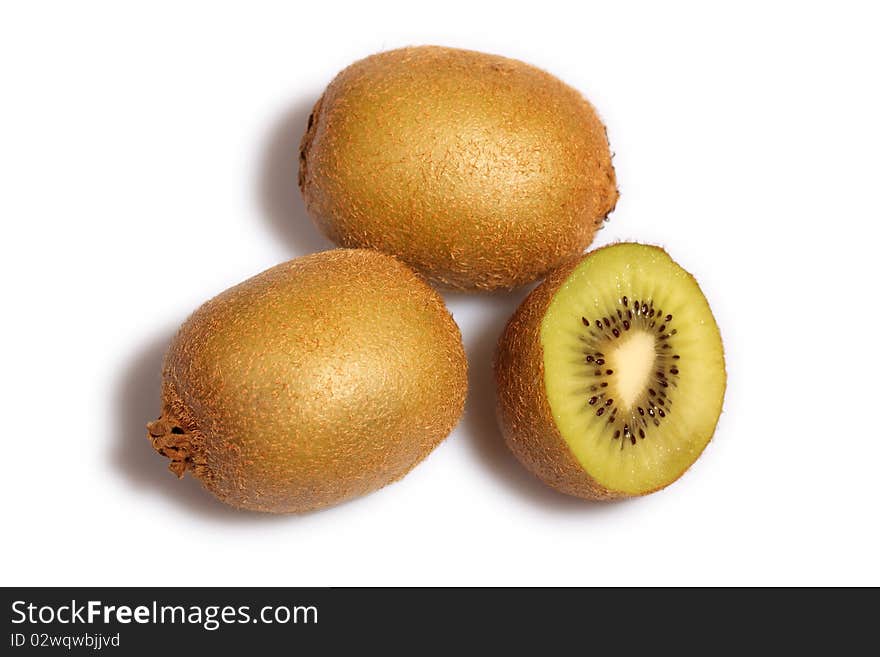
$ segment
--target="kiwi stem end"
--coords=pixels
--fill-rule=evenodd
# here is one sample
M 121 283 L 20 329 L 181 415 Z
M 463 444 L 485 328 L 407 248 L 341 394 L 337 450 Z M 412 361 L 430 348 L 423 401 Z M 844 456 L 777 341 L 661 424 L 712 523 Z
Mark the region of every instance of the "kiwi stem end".
M 169 468 L 178 478 L 182 478 L 187 470 L 192 470 L 193 475 L 201 479 L 207 475 L 207 464 L 203 454 L 199 447 L 199 440 L 195 435 L 184 430 L 178 420 L 172 416 L 169 410 L 165 408 L 161 417 L 154 421 L 147 424 L 148 437 L 154 449 L 161 455 L 170 459 Z

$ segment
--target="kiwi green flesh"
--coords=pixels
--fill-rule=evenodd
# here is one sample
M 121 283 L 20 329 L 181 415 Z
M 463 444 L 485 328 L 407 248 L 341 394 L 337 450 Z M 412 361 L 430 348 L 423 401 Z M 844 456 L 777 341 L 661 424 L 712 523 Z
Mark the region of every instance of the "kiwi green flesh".
M 695 279 L 658 247 L 623 243 L 600 249 L 577 265 L 555 294 L 542 321 L 540 333 L 547 398 L 556 427 L 580 466 L 603 487 L 627 495 L 640 495 L 662 488 L 678 478 L 698 457 L 712 437 L 721 410 L 726 381 L 722 343 L 714 317 Z

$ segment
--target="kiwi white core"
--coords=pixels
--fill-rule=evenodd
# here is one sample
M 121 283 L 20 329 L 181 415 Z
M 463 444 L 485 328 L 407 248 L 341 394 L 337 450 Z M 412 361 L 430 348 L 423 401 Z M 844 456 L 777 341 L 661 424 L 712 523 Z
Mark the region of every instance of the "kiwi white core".
M 655 360 L 655 338 L 651 334 L 641 331 L 632 331 L 609 350 L 607 361 L 617 374 L 611 385 L 615 389 L 616 397 L 624 408 L 631 409 L 642 395 L 648 384 Z

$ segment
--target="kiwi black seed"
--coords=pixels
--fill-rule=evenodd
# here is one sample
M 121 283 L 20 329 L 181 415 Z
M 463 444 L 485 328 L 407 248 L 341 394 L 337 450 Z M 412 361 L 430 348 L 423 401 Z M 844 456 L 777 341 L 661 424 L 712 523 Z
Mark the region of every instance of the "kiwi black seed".
M 634 304 L 635 312 L 631 309 L 627 296 L 623 295 L 606 308 L 606 314 L 591 323 L 586 317 L 581 317 L 580 339 L 583 344 L 584 363 L 590 379 L 588 405 L 597 407 L 595 413 L 597 417 L 607 416 L 607 424 L 603 429 L 615 440 L 621 439 L 621 449 L 647 438 L 658 428 L 671 411 L 671 401 L 665 401 L 653 388 L 676 388 L 680 373 L 680 354 L 674 353 L 677 329 L 672 327 L 673 317 L 670 313 L 664 317 L 662 309 L 656 308 L 652 297 Z M 629 408 L 620 413 L 620 403 L 616 405 L 607 387 L 614 374 L 613 370 L 600 368 L 606 363 L 602 349 L 620 342 L 630 330 L 643 331 L 654 338 L 656 352 L 654 366 L 647 387 Z

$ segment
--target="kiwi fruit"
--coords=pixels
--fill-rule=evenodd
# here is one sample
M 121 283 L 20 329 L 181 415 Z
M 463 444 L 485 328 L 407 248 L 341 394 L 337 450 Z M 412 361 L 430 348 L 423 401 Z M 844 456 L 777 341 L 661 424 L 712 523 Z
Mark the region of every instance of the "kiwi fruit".
M 712 437 L 721 411 L 727 381 L 721 337 L 708 303 L 694 278 L 659 247 L 620 242 L 579 258 L 554 272 L 526 298 L 507 325 L 500 340 L 495 363 L 499 420 L 506 442 L 518 459 L 544 482 L 563 493 L 590 499 L 609 499 L 649 494 L 675 481 L 694 463 Z
M 170 469 L 179 476 L 190 470 L 219 500 L 238 508 L 267 512 L 305 512 L 333 505 L 375 490 L 404 476 L 448 435 L 460 417 L 466 395 L 467 366 L 460 334 L 441 297 L 415 272 L 394 258 L 375 251 L 340 249 L 318 253 L 280 264 L 220 294 L 200 307 L 183 324 L 166 353 L 163 369 L 162 417 L 148 425 L 148 436 L 157 452 L 171 459 Z
M 397 256 L 437 283 L 452 289 L 481 290 L 512 288 L 535 280 L 573 256 L 582 253 L 615 205 L 618 194 L 605 128 L 591 104 L 577 91 L 546 72 L 516 60 L 478 52 L 425 45 L 383 52 L 356 62 L 337 75 L 315 105 L 301 144 L 299 182 L 307 210 L 324 234 L 341 246 L 374 248 Z

